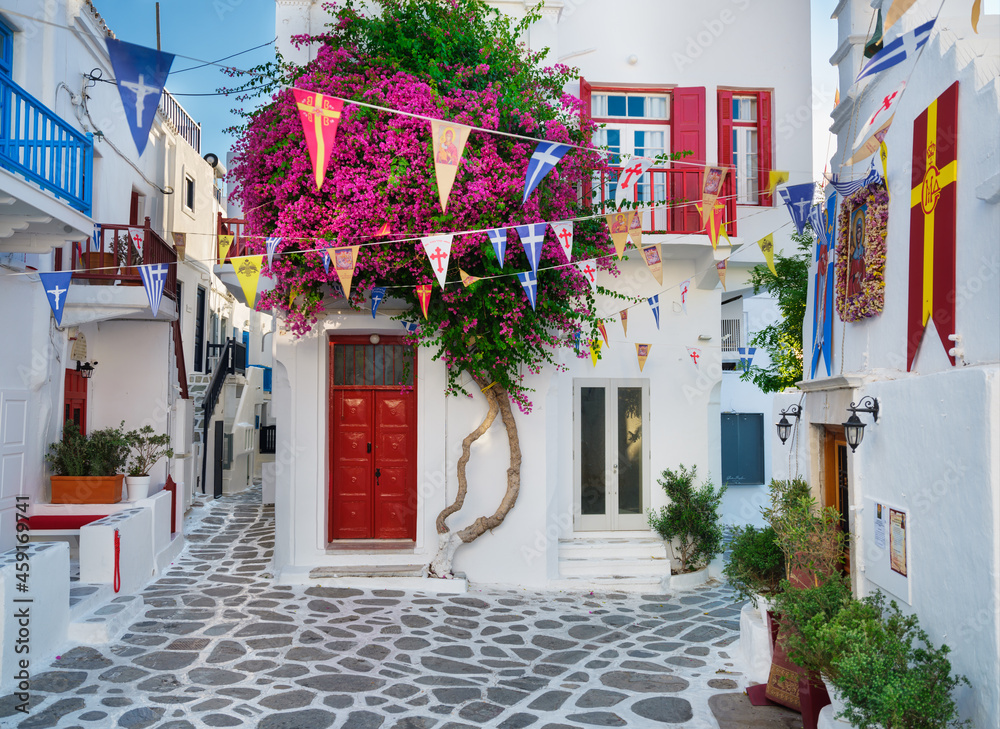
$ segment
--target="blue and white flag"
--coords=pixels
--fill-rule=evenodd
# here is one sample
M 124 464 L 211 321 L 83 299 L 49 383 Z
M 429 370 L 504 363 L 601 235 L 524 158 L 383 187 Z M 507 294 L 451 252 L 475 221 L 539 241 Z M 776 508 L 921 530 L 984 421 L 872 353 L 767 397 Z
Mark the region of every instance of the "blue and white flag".
M 533 272 L 537 275 L 537 272 L 545 236 L 548 224 L 543 222 L 518 226 L 516 228 Z
M 826 239 L 825 208 L 821 205 L 814 205 L 809 209 L 808 221 L 815 235 L 816 235 L 820 245 L 828 245 Z
M 542 180 L 571 148 L 567 145 L 550 142 L 541 142 L 537 146 L 530 159 L 526 173 L 524 193 L 522 204 L 526 203 L 527 199 Z
M 376 316 L 377 308 L 385 297 L 387 291 L 386 287 L 374 287 L 371 292 L 371 309 L 373 320 Z
M 744 371 L 749 370 L 756 350 L 756 347 L 737 347 L 740 359 L 740 366 Z
M 660 327 L 660 315 L 659 294 L 649 297 L 648 302 L 653 312 L 655 319 L 658 331 Z
M 331 260 L 328 250 L 324 249 L 322 252 L 323 262 L 325 272 L 328 276 L 330 270 Z
M 66 300 L 66 296 L 72 275 L 72 271 L 64 272 L 48 272 L 39 274 L 46 296 L 54 315 L 57 325 L 61 325 L 62 316 Z
M 825 237 L 828 247 L 834 247 L 836 239 L 835 237 L 837 208 L 837 192 L 832 192 L 826 201 L 826 208 L 825 219 L 826 233 Z
M 139 271 L 153 315 L 156 316 L 160 305 L 165 283 L 169 269 L 167 263 L 161 263 L 157 264 L 147 264 L 138 266 Z
M 113 71 L 125 113 L 125 117 L 140 156 L 144 151 L 159 102 L 174 56 L 149 48 L 109 38 L 106 42 Z
M 273 257 L 277 247 L 280 243 L 282 239 L 281 237 L 266 237 L 266 249 L 268 260 L 268 267 L 270 268 L 273 264 Z
M 413 335 L 417 333 L 419 326 L 417 322 L 412 322 L 402 321 L 401 323 L 404 328 L 408 334 Z
M 865 187 L 876 184 L 882 181 L 882 176 L 876 168 L 874 159 L 873 158 L 870 168 L 864 177 L 860 177 L 855 179 L 843 182 L 839 181 L 839 175 L 831 173 L 825 175 L 827 179 L 837 192 L 843 197 L 849 197 Z
M 95 223 L 93 227 L 90 249 L 94 251 L 101 251 L 101 226 L 99 223 Z
M 813 197 L 815 186 L 815 182 L 810 182 L 793 185 L 786 185 L 778 190 L 779 194 L 789 211 L 798 233 L 802 234 L 804 226 L 809 214 L 809 210 L 813 203 Z
M 486 231 L 488 235 L 498 260 L 502 269 L 504 265 L 507 237 L 507 232 L 506 228 L 491 229 Z
M 919 26 L 912 31 L 899 36 L 891 42 L 884 45 L 881 51 L 875 54 L 863 67 L 856 78 L 856 82 L 868 76 L 881 72 L 906 60 L 915 58 L 918 51 L 928 40 L 936 18 Z
M 518 278 L 534 311 L 536 306 L 537 292 L 537 276 L 533 271 L 518 273 Z

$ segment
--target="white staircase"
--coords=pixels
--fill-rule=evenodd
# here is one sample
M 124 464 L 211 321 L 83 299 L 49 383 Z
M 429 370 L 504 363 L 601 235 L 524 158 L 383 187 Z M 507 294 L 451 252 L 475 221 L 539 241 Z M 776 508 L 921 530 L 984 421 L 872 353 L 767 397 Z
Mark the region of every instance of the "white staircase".
M 643 532 L 634 536 L 617 534 L 613 536 L 596 535 L 559 540 L 559 578 L 548 583 L 551 589 L 578 591 L 608 591 L 660 593 L 670 585 L 670 563 L 664 542 Z

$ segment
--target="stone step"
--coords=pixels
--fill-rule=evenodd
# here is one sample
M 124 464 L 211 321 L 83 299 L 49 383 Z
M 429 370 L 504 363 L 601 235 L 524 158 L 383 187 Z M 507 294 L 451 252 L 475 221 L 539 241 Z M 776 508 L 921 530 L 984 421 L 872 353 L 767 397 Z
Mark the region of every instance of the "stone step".
M 669 580 L 669 574 L 664 578 L 649 576 L 611 576 L 601 577 L 583 576 L 565 577 L 555 580 L 550 580 L 547 584 L 547 589 L 571 592 L 621 592 L 645 594 L 660 594 L 666 591 Z
M 67 640 L 83 644 L 101 644 L 113 641 L 145 613 L 145 603 L 140 595 L 120 595 L 115 597 L 110 585 L 101 585 L 101 589 L 89 595 L 71 608 L 71 621 L 68 627 Z M 88 607 L 95 608 L 90 612 L 82 612 Z
M 371 564 L 373 565 L 331 566 L 318 567 L 310 570 L 309 577 L 313 579 L 319 579 L 349 577 L 422 577 L 425 565 L 399 565 Z
M 615 557 L 596 558 L 576 557 L 559 560 L 559 572 L 562 577 L 581 576 L 624 575 L 633 576 L 661 576 L 670 574 L 670 560 L 664 556 L 651 558 Z
M 599 559 L 607 557 L 621 559 L 631 558 L 638 559 L 667 558 L 666 544 L 660 539 L 605 539 L 583 538 L 575 539 L 559 540 L 559 559 Z

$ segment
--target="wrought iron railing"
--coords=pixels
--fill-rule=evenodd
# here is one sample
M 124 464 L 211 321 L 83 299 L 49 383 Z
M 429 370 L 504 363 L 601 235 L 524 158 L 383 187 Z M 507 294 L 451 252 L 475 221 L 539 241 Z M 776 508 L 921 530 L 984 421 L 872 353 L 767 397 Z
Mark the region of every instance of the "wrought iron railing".
M 259 452 L 262 454 L 275 454 L 276 450 L 276 425 L 260 427 L 259 444 Z
M 113 224 L 100 224 L 96 240 L 92 237 L 82 244 L 79 250 L 74 250 L 73 275 L 74 280 L 86 280 L 93 284 L 110 284 L 117 281 L 125 285 L 141 286 L 142 282 L 137 266 L 144 264 L 168 263 L 167 277 L 165 281 L 163 295 L 176 301 L 177 253 L 150 227 L 150 218 L 146 216 L 144 226 Z
M 91 203 L 93 172 L 93 143 L 91 135 L 81 133 L 5 75 L 0 73 L 0 166 L 22 176 L 65 201 L 72 207 L 88 215 L 91 211 Z
M 177 131 L 179 135 L 183 138 L 200 154 L 201 126 L 196 122 L 167 90 L 163 89 L 158 109 Z

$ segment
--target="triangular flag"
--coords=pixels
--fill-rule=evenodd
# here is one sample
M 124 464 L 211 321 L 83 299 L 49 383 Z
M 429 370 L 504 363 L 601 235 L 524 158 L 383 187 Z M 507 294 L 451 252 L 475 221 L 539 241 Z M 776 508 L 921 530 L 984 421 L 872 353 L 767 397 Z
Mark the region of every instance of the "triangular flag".
M 110 38 L 105 38 L 113 73 L 125 113 L 124 117 L 134 141 L 140 157 L 147 144 L 150 130 L 158 108 L 160 99 L 174 56 L 168 53 Z
M 789 185 L 778 191 L 790 213 L 797 232 L 801 235 L 813 201 L 815 182 L 809 182 L 793 185 Z
M 887 133 L 894 117 L 896 102 L 902 97 L 906 84 L 904 79 L 897 88 L 886 95 L 879 106 L 870 117 L 857 136 L 854 146 L 854 153 L 845 164 L 852 165 L 874 154 Z
M 481 277 L 472 276 L 460 268 L 459 270 L 462 283 L 464 287 L 468 287 L 481 280 Z
M 322 188 L 343 106 L 343 100 L 312 91 L 293 88 L 292 92 L 303 128 L 309 154 L 313 165 L 315 182 L 318 190 Z
M 981 12 L 981 0 L 974 0 L 971 13 L 971 24 L 975 33 L 978 34 L 978 28 Z
M 640 344 L 636 343 L 636 349 L 637 357 L 640 369 L 640 372 L 642 372 L 651 348 L 651 344 Z
M 328 276 L 331 263 L 331 259 L 328 248 L 322 251 L 322 262 L 324 267 L 325 273 Z
M 157 315 L 161 300 L 168 271 L 168 264 L 164 263 L 157 264 L 147 264 L 138 266 L 140 276 L 142 280 L 154 318 Z
M 594 340 L 590 343 L 590 351 L 592 363 L 595 368 L 598 361 L 602 346 L 600 340 Z
M 39 274 L 46 296 L 54 315 L 57 325 L 61 325 L 62 316 L 66 300 L 66 296 L 72 275 L 72 271 L 64 272 L 48 272 Z
M 268 237 L 266 240 L 266 249 L 268 260 L 268 268 L 272 267 L 273 263 L 273 257 L 276 250 L 282 239 L 281 237 Z
M 892 41 L 884 45 L 883 49 L 875 54 L 863 67 L 856 78 L 857 82 L 868 76 L 881 72 L 906 60 L 915 58 L 919 50 L 928 40 L 936 19 L 936 17 L 917 27 L 912 31 L 899 36 Z
M 423 284 L 416 286 L 416 294 L 425 318 L 427 320 L 429 303 L 431 298 L 432 290 L 432 284 Z
M 914 4 L 915 0 L 893 0 L 885 19 L 885 30 L 891 28 L 902 15 Z
M 877 11 L 875 30 L 865 44 L 863 54 L 865 58 L 871 58 L 883 48 L 883 21 L 881 7 Z
M 725 221 L 726 208 L 723 203 L 716 202 L 708 221 L 705 230 L 710 239 L 714 251 L 717 247 L 720 236 L 724 237 L 729 241 L 727 230 L 727 225 Z M 701 214 L 705 215 L 700 202 L 694 204 Z
M 741 369 L 748 371 L 752 363 L 752 360 L 756 350 L 755 346 L 746 348 L 742 347 L 737 348 L 740 358 Z
M 659 306 L 659 294 L 658 294 L 651 297 L 647 300 L 651 308 L 655 318 L 657 329 L 661 328 L 660 327 L 660 319 L 659 315 L 660 311 Z
M 721 192 L 724 179 L 728 170 L 724 167 L 714 166 L 706 166 L 704 171 L 703 180 L 703 186 L 701 200 L 701 218 L 702 226 L 705 226 L 708 221 L 709 211 L 713 210 L 717 199 Z
M 789 179 L 789 171 L 771 170 L 769 173 L 768 186 L 769 190 L 769 194 L 773 195 L 777 185 L 780 184 L 787 183 Z
M 246 299 L 247 306 L 253 310 L 256 299 L 259 278 L 264 256 L 259 254 L 232 258 L 231 262 Z
M 371 311 L 373 319 L 375 319 L 377 310 L 380 304 L 385 298 L 387 291 L 386 287 L 374 287 L 371 291 L 370 298 L 371 296 Z
M 620 208 L 622 203 L 640 181 L 642 177 L 653 163 L 653 159 L 642 157 L 633 157 L 623 165 L 622 171 L 616 183 L 615 208 Z
M 522 205 L 526 202 L 528 198 L 540 182 L 572 147 L 567 145 L 550 142 L 540 142 L 536 147 L 529 161 L 526 173 Z
M 772 274 L 776 276 L 778 275 L 774 265 L 774 256 L 773 233 L 770 233 L 758 241 L 757 242 L 765 258 L 768 267 Z
M 659 284 L 662 285 L 662 270 L 661 247 L 661 243 L 645 246 L 641 249 L 643 257 L 650 271 Z
M 537 275 L 533 272 L 529 271 L 518 274 L 518 278 L 534 311 L 536 307 L 537 293 Z
M 493 247 L 496 256 L 502 269 L 505 261 L 505 255 L 507 239 L 507 230 L 504 228 L 491 229 L 486 231 Z
M 642 245 L 642 214 L 637 210 L 631 210 L 629 216 L 629 221 L 628 230 L 629 238 L 637 249 L 641 249 Z
M 679 288 L 681 297 L 681 302 L 682 308 L 684 313 L 687 314 L 686 305 L 686 301 L 691 281 L 692 280 L 688 279 L 681 283 Z
M 186 245 L 186 233 L 182 232 L 173 232 L 172 237 L 175 250 L 180 261 L 185 261 Z
M 389 222 L 384 222 L 375 233 L 375 237 L 382 237 L 387 236 L 391 234 L 390 226 Z
M 590 286 L 592 295 L 596 295 L 597 291 L 596 276 L 597 272 L 596 261 L 592 260 L 576 263 L 577 268 L 587 281 Z
M 545 222 L 516 226 L 516 228 L 522 245 L 524 249 L 533 272 L 537 275 L 547 224 Z
M 861 189 L 879 183 L 882 179 L 875 167 L 875 162 L 873 159 L 867 174 L 863 177 L 857 177 L 848 181 L 841 181 L 836 173 L 824 173 L 824 177 L 828 180 L 833 187 L 842 197 L 846 198 L 852 195 Z
M 226 235 L 220 234 L 218 237 L 218 252 L 219 254 L 218 261 L 219 266 L 224 264 L 229 250 L 232 244 L 234 237 L 233 235 Z
M 562 221 L 558 222 L 550 223 L 559 245 L 559 249 L 563 252 L 568 263 L 572 261 L 573 233 L 573 221 Z
M 598 321 L 597 326 L 598 329 L 601 333 L 604 340 L 605 344 L 609 346 L 609 342 L 606 327 L 603 321 Z
M 696 367 L 698 367 L 698 361 L 701 356 L 701 349 L 692 347 L 687 347 L 688 355 L 692 360 Z
M 349 299 L 352 282 L 359 251 L 361 246 L 352 246 L 326 250 L 328 254 L 333 260 L 333 264 L 339 280 L 343 289 L 345 299 Z
M 883 179 L 885 182 L 887 197 L 891 197 L 890 192 L 890 187 L 887 174 L 887 147 L 883 139 L 880 143 L 879 154 L 882 165 L 883 173 Z
M 448 199 L 457 173 L 459 164 L 471 129 L 467 126 L 440 120 L 431 120 L 432 143 L 439 198 L 442 210 L 446 211 Z
M 581 332 L 578 331 L 574 333 L 573 342 L 574 349 L 576 354 L 579 355 L 580 351 Z
M 442 289 L 444 288 L 447 271 L 454 234 L 444 234 L 421 238 L 421 242 L 430 261 L 432 269 Z
M 726 275 L 727 263 L 725 259 L 717 262 L 716 266 L 719 278 L 724 290 L 726 290 Z
M 617 258 L 622 259 L 629 235 L 629 217 L 626 212 L 618 212 L 605 215 L 610 235 L 614 244 Z
M 415 322 L 402 321 L 401 323 L 402 325 L 409 335 L 415 335 L 419 328 L 419 324 Z
M 289 308 L 291 308 L 295 299 L 300 293 L 300 287 L 296 287 L 289 290 L 289 295 L 288 302 Z
M 624 335 L 627 337 L 628 310 L 626 309 L 620 311 L 620 319 L 623 329 Z

